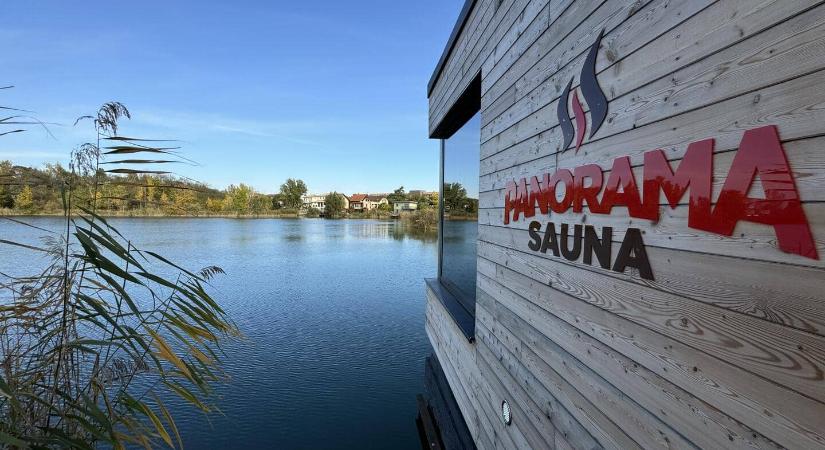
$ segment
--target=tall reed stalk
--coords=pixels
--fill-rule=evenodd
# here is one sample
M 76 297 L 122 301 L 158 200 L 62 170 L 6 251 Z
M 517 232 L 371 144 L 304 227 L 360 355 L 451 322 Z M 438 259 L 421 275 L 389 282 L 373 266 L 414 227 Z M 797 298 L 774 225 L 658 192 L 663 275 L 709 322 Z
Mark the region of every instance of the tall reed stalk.
M 239 332 L 210 292 L 210 279 L 224 272 L 215 265 L 191 272 L 156 252 L 142 249 L 97 213 L 103 174 L 163 174 L 169 172 L 145 168 L 175 162 L 175 152 L 150 140 L 119 136 L 118 121 L 131 116 L 127 108 L 118 102 L 104 104 L 95 116 L 86 117 L 94 123 L 95 139 L 72 152 L 71 164 L 60 185 L 64 217 L 62 230 L 49 230 L 21 220 L 6 218 L 17 226 L 28 227 L 46 235 L 39 244 L 0 239 L 0 255 L 23 252 L 49 257 L 43 269 L 32 274 L 0 273 L 0 443 L 13 448 L 82 448 L 152 446 L 184 447 L 172 414 L 166 405 L 173 396 L 207 413 L 215 409 L 210 403 L 213 384 L 225 378 L 220 368 L 221 344 Z

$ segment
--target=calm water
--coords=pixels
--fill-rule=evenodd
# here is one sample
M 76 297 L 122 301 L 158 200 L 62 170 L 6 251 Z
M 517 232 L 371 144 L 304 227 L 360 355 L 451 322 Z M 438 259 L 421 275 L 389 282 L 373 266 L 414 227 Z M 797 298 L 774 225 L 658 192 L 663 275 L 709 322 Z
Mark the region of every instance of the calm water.
M 225 366 L 232 381 L 218 388 L 218 403 L 224 414 L 205 417 L 187 408 L 175 407 L 186 448 L 254 449 L 261 448 L 303 449 L 332 448 L 420 448 L 414 421 L 416 413 L 415 395 L 423 390 L 423 360 L 430 350 L 424 330 L 424 278 L 436 276 L 437 246 L 434 238 L 409 235 L 398 223 L 373 221 L 184 219 L 115 219 L 111 222 L 143 249 L 155 250 L 193 270 L 212 263 L 221 266 L 228 274 L 215 280 L 216 294 L 246 337 L 228 345 Z M 37 266 L 45 262 L 4 246 L 0 251 L 0 270 Z M 39 233 L 0 219 L 0 239 L 35 242 Z M 26 220 L 44 228 L 59 229 L 59 219 L 39 218 Z

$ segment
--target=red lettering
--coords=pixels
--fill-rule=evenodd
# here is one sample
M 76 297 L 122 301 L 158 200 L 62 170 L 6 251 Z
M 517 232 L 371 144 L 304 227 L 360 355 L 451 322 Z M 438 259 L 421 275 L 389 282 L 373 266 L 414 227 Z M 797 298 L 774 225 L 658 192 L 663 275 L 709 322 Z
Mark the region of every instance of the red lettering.
M 630 161 L 630 157 L 615 158 L 605 189 L 601 203 L 600 212 L 606 214 L 610 214 L 613 206 L 622 205 L 627 207 L 631 216 L 637 217 L 641 214 L 642 206 Z
M 598 199 L 598 195 L 602 187 L 603 178 L 602 169 L 597 165 L 591 164 L 578 167 L 574 170 L 574 177 L 573 212 L 582 212 L 583 203 L 586 202 L 591 212 L 595 213 L 600 212 L 600 207 Z M 584 182 L 585 179 L 591 179 L 591 184 L 585 187 Z
M 644 154 L 644 205 L 639 214 L 635 216 L 631 211 L 631 216 L 652 220 L 658 220 L 660 211 L 659 207 L 660 189 L 663 193 L 671 208 L 675 208 L 686 192 L 690 187 L 688 226 L 692 228 L 705 229 L 710 220 L 711 191 L 712 187 L 713 159 L 714 140 L 703 140 L 689 145 L 683 158 L 676 172 L 672 171 L 663 151 L 658 149 Z
M 572 173 L 567 169 L 561 169 L 556 171 L 547 183 L 549 194 L 547 198 L 549 202 L 550 209 L 554 212 L 561 214 L 567 211 L 571 205 L 573 200 L 574 186 L 574 178 Z M 559 182 L 564 183 L 565 187 L 564 198 L 559 202 L 556 195 L 556 189 Z
M 534 208 L 531 208 L 529 202 L 529 192 L 527 185 L 526 178 L 522 178 L 517 184 L 516 203 L 517 203 L 513 220 L 519 220 L 520 213 L 524 214 L 525 218 L 533 217 L 535 215 Z
M 506 190 L 505 194 L 504 207 L 504 224 L 506 225 L 510 223 L 511 212 L 515 209 L 515 200 L 517 193 L 517 189 L 516 185 L 514 181 L 508 181 L 505 188 Z
M 688 227 L 731 237 L 739 221 L 769 225 L 774 228 L 780 250 L 818 260 L 818 251 L 785 153 L 775 126 L 766 126 L 745 132 L 715 207 L 712 208 L 712 193 L 714 141 L 710 139 L 690 144 L 675 172 L 661 149 L 644 153 L 643 204 L 640 198 L 629 156 L 615 159 L 600 202 L 598 197 L 603 185 L 603 169 L 593 164 L 579 166 L 572 171 L 560 168 L 552 176 L 532 177 L 529 186 L 525 177 L 517 183 L 513 181 L 506 183 L 504 224 L 519 219 L 522 212 L 526 217 L 533 217 L 537 205 L 542 214 L 552 212 L 565 213 L 572 206 L 574 212 L 580 213 L 586 203 L 591 213 L 610 214 L 614 206 L 627 206 L 630 216 L 658 221 L 660 214 L 660 193 L 664 194 L 667 204 L 675 209 L 689 189 Z M 761 179 L 765 198 L 752 198 L 747 196 L 757 176 Z M 564 199 L 558 200 L 556 192 L 559 183 L 565 183 Z
M 732 235 L 738 221 L 746 221 L 774 226 L 780 250 L 818 260 L 818 252 L 796 188 L 793 176 L 775 126 L 766 126 L 745 132 L 713 212 L 713 222 L 705 230 L 728 236 Z M 746 197 L 756 176 L 761 178 L 765 199 Z
M 538 177 L 534 176 L 531 178 L 529 200 L 529 210 L 534 213 L 537 203 L 541 214 L 548 214 L 548 198 L 550 194 L 548 187 L 549 185 L 549 174 L 545 174 L 543 178 L 543 183 L 539 181 Z

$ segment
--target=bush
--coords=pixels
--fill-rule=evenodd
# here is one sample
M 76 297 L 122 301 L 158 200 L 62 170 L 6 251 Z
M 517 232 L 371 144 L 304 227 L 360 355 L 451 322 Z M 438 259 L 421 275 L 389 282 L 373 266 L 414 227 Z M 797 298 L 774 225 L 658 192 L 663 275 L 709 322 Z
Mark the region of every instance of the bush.
M 310 208 L 306 210 L 305 217 L 310 218 L 316 218 L 320 217 L 321 213 L 319 209 L 314 208 Z
M 416 229 L 425 230 L 429 230 L 436 229 L 438 224 L 438 218 L 437 211 L 433 208 L 425 208 L 427 209 L 417 210 L 411 213 L 402 215 L 402 219 Z

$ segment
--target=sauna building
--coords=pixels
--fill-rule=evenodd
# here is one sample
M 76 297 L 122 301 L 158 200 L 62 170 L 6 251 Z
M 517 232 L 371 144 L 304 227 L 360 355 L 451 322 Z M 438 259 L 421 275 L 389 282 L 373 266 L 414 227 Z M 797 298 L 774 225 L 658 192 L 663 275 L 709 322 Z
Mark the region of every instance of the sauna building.
M 430 137 L 441 142 L 441 180 L 438 278 L 426 281 L 426 330 L 435 354 L 428 362 L 428 393 L 420 402 L 424 432 L 433 448 L 772 448 L 825 449 L 825 69 L 825 5 L 818 1 L 706 0 L 467 0 L 427 87 Z

